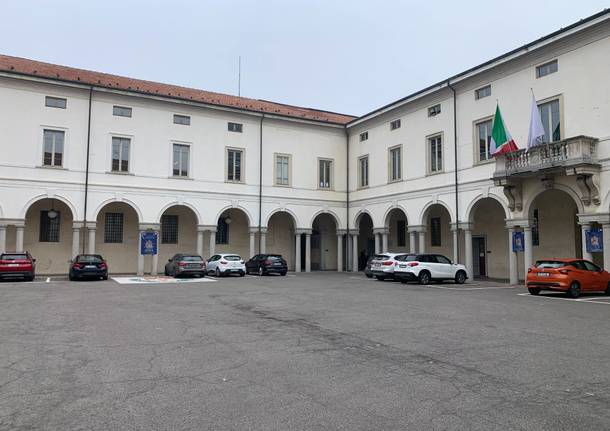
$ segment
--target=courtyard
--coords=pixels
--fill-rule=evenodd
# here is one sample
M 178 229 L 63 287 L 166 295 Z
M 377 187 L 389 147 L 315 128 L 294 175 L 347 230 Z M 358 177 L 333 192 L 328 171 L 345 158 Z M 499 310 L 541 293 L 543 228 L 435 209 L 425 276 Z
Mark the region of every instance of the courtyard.
M 125 430 L 331 430 L 411 429 L 416 430 L 606 430 L 610 421 L 610 382 L 608 325 L 610 298 L 593 294 L 574 301 L 555 294 L 528 296 L 524 288 L 488 282 L 423 286 L 371 280 L 351 273 L 302 273 L 279 277 L 222 278 L 182 283 L 70 282 L 61 278 L 43 278 L 31 283 L 0 282 L 0 430 L 50 429 Z

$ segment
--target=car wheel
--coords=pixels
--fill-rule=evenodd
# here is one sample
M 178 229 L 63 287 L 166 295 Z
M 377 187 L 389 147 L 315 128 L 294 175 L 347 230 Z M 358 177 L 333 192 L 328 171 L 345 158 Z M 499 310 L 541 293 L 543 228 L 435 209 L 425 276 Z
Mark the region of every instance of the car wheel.
M 403 278 L 404 279 L 400 279 L 400 282 L 403 284 L 407 284 L 408 280 Z
M 287 272 L 281 272 L 280 275 L 282 276 L 286 276 Z
M 418 280 L 421 285 L 427 285 L 430 283 L 431 279 L 430 273 L 427 271 L 421 271 L 419 275 Z
M 167 268 L 165 268 L 164 273 L 165 276 L 169 276 L 169 272 L 168 272 Z
M 580 296 L 581 292 L 581 288 L 579 284 L 577 282 L 573 282 L 570 286 L 567 292 L 568 297 L 573 298 L 577 298 Z
M 466 274 L 465 272 L 460 270 L 460 271 L 457 272 L 455 276 L 455 283 L 458 284 L 464 284 L 464 283 L 466 280 Z
M 221 273 L 218 267 L 217 267 L 215 271 L 215 276 L 217 277 L 221 277 Z
M 541 289 L 537 288 L 528 288 L 529 293 L 532 295 L 539 295 L 539 294 L 541 291 Z
M 108 275 L 106 275 L 102 277 L 102 280 L 108 280 Z
M 375 276 L 376 279 L 380 281 L 384 281 L 385 280 L 385 276 L 380 276 L 379 275 Z
M 240 277 L 244 277 L 245 275 L 245 273 L 244 272 L 240 272 L 239 275 Z
M 606 289 L 605 292 L 606 295 L 610 295 L 610 282 L 609 281 Z
M 263 267 L 259 267 L 258 274 L 260 276 L 261 276 L 265 275 L 265 271 L 264 271 Z
M 71 273 L 69 273 L 69 279 L 70 281 L 74 281 L 75 279 L 74 275 Z
M 373 277 L 372 274 L 365 274 L 367 278 L 372 278 Z
M 34 277 L 30 275 L 31 276 L 25 276 L 24 279 L 25 281 L 29 282 L 33 281 Z

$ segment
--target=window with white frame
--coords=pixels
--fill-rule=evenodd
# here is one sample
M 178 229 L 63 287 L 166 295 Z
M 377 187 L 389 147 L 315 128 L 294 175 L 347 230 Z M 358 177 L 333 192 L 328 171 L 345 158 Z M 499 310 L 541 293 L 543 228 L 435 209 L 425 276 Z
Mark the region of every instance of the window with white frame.
M 484 120 L 486 121 L 479 122 L 475 124 L 475 131 L 477 140 L 478 148 L 478 161 L 480 162 L 490 160 L 492 156 L 490 152 L 490 147 L 492 128 L 492 120 Z
M 173 116 L 173 120 L 174 124 L 185 125 L 190 125 L 191 121 L 191 117 L 186 115 L 174 114 Z
M 128 117 L 132 117 L 132 109 L 133 108 L 115 105 L 113 107 L 113 115 L 115 116 Z
M 361 188 L 369 186 L 369 156 L 363 156 L 358 159 L 358 186 Z
M 114 213 L 108 212 L 105 213 L 104 228 L 104 243 L 123 243 L 123 231 L 124 213 Z
M 59 167 L 63 166 L 64 145 L 65 139 L 65 132 L 63 131 L 46 129 L 43 132 L 43 166 L 52 166 Z
M 172 172 L 173 176 L 180 177 L 188 177 L 189 175 L 190 146 L 182 144 L 173 144 L 173 168 Z
M 538 107 L 545 132 L 544 141 L 546 143 L 553 142 L 561 140 L 560 104 L 558 98 L 553 100 L 539 104 Z
M 56 97 L 50 96 L 46 96 L 45 99 L 45 106 L 48 107 L 66 109 L 67 105 L 67 99 L 63 98 Z
M 227 149 L 227 181 L 234 182 L 242 182 L 243 166 L 243 150 L 235 149 Z
M 111 168 L 112 172 L 117 172 L 128 173 L 129 171 L 130 145 L 131 141 L 129 138 L 117 137 L 112 137 L 112 164 Z
M 324 159 L 319 159 L 319 188 L 324 189 L 330 189 L 332 186 L 332 160 Z
M 290 165 L 290 155 L 276 154 L 275 159 L 275 181 L 276 185 L 290 185 L 290 171 L 289 173 Z
M 60 212 L 53 210 L 54 218 L 49 217 L 50 211 L 44 210 L 40 212 L 40 221 L 39 242 L 60 242 Z
M 389 150 L 389 181 L 397 181 L 402 179 L 402 146 L 391 148 Z
M 390 122 L 390 128 L 391 130 L 395 130 L 401 127 L 401 120 L 399 119 L 397 119 Z
M 441 172 L 443 168 L 442 140 L 442 135 L 430 137 L 428 138 L 429 166 L 429 172 L 432 173 Z
M 552 61 L 536 67 L 536 78 L 540 78 L 558 71 L 558 63 L 557 59 Z
M 482 98 L 487 97 L 491 95 L 491 85 L 487 85 L 485 86 L 475 90 L 475 99 L 478 100 Z
M 179 219 L 178 215 L 170 215 L 168 214 L 161 217 L 161 242 L 164 244 L 178 244 L 178 233 Z

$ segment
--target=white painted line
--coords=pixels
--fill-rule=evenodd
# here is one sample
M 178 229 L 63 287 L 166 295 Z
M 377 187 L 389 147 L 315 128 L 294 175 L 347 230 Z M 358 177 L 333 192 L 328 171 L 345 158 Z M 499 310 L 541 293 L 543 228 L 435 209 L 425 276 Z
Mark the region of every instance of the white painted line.
M 499 286 L 477 287 L 459 287 L 457 286 L 453 287 L 447 286 L 443 286 L 428 285 L 422 287 L 427 287 L 439 289 L 443 289 L 460 291 L 469 290 L 486 290 L 509 289 L 514 289 L 520 286 Z
M 528 293 L 521 293 L 517 296 L 526 296 L 534 298 L 561 300 L 569 301 L 575 303 L 594 303 L 599 304 L 610 305 L 610 302 L 602 301 L 595 299 L 601 299 L 598 297 L 594 297 L 590 299 L 586 298 L 582 298 L 576 299 L 564 297 L 557 295 L 549 296 L 551 295 L 532 295 Z
M 112 277 L 112 280 L 120 284 L 179 284 L 190 283 L 211 282 L 215 282 L 217 281 L 208 277 L 202 278 L 196 278 L 182 279 L 164 276 L 146 276 L 142 277 L 136 276 L 134 277 Z

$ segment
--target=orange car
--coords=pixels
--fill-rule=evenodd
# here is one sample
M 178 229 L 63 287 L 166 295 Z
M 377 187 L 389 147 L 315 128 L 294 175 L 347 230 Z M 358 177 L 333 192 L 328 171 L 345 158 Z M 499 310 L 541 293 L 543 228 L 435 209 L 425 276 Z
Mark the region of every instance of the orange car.
M 581 259 L 557 259 L 538 260 L 533 267 L 529 268 L 526 280 L 526 286 L 530 294 L 534 295 L 538 295 L 541 290 L 552 290 L 565 292 L 569 297 L 576 298 L 583 292 L 600 291 L 610 294 L 610 273 L 606 271 L 589 261 Z

